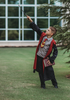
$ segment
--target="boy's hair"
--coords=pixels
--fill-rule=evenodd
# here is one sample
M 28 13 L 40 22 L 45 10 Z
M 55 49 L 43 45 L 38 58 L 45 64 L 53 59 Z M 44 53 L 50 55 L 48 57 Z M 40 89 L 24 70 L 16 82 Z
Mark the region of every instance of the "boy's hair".
M 55 27 L 50 26 L 51 32 L 52 30 L 53 35 L 55 35 L 57 31 Z

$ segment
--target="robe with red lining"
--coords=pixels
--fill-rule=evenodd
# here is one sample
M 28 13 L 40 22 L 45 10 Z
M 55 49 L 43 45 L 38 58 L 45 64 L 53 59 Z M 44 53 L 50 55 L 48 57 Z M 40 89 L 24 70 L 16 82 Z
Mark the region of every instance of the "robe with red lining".
M 45 36 L 47 35 L 43 32 L 42 32 L 38 45 L 36 49 L 35 57 L 33 69 L 36 70 L 37 64 L 37 53 L 39 49 L 39 47 L 44 36 Z M 49 49 L 45 57 L 44 58 L 44 59 L 49 56 L 52 50 L 54 43 L 56 46 L 56 43 L 54 39 L 51 41 L 51 43 Z M 44 70 L 44 62 L 43 64 L 43 72 Z

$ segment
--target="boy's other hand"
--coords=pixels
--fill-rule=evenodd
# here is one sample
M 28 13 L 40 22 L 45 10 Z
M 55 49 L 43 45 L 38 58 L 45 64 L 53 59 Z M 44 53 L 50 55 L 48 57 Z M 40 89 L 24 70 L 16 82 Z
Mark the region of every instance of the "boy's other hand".
M 47 57 L 48 61 L 47 62 L 50 66 L 51 63 L 49 59 L 49 57 Z
M 30 18 L 31 17 L 27 15 L 27 19 L 31 22 L 32 22 L 34 21 Z
M 50 66 L 51 63 L 49 59 L 47 62 Z

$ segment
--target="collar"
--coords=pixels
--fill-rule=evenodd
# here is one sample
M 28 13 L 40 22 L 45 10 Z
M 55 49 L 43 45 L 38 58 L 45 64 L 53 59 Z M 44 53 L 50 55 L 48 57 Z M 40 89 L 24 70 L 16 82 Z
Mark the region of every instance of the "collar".
M 48 41 L 53 39 L 53 37 L 49 38 L 47 38 Z

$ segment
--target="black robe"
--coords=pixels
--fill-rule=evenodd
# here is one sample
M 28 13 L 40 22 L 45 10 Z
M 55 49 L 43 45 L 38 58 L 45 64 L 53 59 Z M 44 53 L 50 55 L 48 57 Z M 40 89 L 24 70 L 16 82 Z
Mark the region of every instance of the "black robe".
M 44 78 L 45 82 L 46 80 L 50 80 L 54 78 L 55 78 L 54 71 L 52 66 L 48 66 L 50 67 L 45 67 L 44 72 Z M 57 57 L 58 51 L 56 45 L 54 43 L 53 48 L 53 53 L 51 57 L 50 55 L 48 56 L 51 63 L 53 63 L 56 57 Z M 39 36 L 41 36 L 42 32 L 38 26 L 33 22 L 31 24 L 30 22 L 30 27 L 35 31 L 36 31 Z M 35 72 L 35 71 L 36 70 L 32 71 Z M 38 66 L 37 65 L 37 67 L 38 67 Z M 37 69 L 37 71 L 38 71 L 38 70 Z

